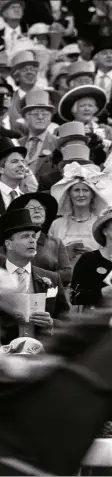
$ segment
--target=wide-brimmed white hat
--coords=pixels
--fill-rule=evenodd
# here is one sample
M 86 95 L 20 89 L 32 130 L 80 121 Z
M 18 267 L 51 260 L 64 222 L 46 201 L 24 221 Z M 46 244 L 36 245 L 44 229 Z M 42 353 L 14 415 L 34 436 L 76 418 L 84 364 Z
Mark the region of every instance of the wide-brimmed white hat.
M 65 121 L 72 121 L 74 118 L 72 112 L 72 108 L 73 106 L 79 99 L 87 97 L 94 98 L 96 101 L 98 108 L 98 113 L 99 115 L 106 105 L 106 96 L 104 90 L 94 85 L 84 85 L 72 89 L 65 94 L 61 99 L 59 103 L 58 110 L 59 116 Z
M 106 196 L 103 195 L 106 187 L 105 182 L 103 179 L 103 175 L 101 172 L 99 167 L 93 164 L 81 165 L 76 162 L 72 162 L 71 164 L 67 164 L 64 168 L 63 173 L 63 179 L 54 185 L 51 189 L 51 195 L 57 200 L 58 206 L 58 215 L 71 215 L 72 211 L 71 210 L 71 202 L 69 196 L 69 191 L 73 185 L 83 180 L 84 183 L 93 191 L 94 195 L 94 210 L 97 215 L 103 208 L 108 207 L 108 200 L 106 200 Z

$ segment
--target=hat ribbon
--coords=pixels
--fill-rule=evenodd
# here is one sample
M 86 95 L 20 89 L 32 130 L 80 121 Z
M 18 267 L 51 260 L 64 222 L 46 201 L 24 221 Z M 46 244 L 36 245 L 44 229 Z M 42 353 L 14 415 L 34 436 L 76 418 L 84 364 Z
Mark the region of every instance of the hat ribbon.
M 85 166 L 81 165 L 76 162 L 72 162 L 74 163 L 68 164 L 64 167 L 64 171 L 63 182 L 66 183 L 70 181 L 71 183 L 71 181 L 75 184 L 79 182 L 81 178 L 88 186 L 95 185 L 97 188 L 102 189 L 100 188 L 105 188 L 105 183 L 102 179 L 103 173 L 102 174 L 99 167 L 92 164 L 87 165 Z

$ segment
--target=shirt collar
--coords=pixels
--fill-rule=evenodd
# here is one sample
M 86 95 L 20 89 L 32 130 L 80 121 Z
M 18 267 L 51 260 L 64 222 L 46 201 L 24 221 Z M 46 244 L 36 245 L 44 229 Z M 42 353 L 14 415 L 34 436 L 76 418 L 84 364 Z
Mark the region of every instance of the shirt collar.
M 44 141 L 46 134 L 46 129 L 44 132 L 36 136 L 40 141 L 44 142 Z M 34 138 L 33 134 L 30 133 L 29 138 L 29 139 L 33 139 Z
M 26 94 L 27 93 L 20 88 L 18 88 L 18 90 L 19 98 L 22 99 Z
M 21 34 L 21 28 L 19 24 L 14 30 L 8 23 L 5 22 L 5 26 L 7 34 L 9 33 L 9 34 L 14 31 L 18 33 L 19 34 Z
M 12 274 L 19 268 L 22 268 L 17 266 L 16 266 L 11 262 L 7 259 L 6 262 L 6 268 L 8 272 Z M 30 276 L 31 272 L 31 262 L 27 262 L 29 263 L 23 267 L 22 267 Z
M 2 191 L 5 195 L 9 195 L 10 193 L 13 189 L 1 181 L 0 182 L 0 191 Z M 19 186 L 17 186 L 14 190 L 16 191 L 19 196 L 21 193 Z
M 97 73 L 97 76 L 99 77 L 108 76 L 111 80 L 112 78 L 112 70 L 108 71 L 110 72 L 105 73 L 99 69 Z

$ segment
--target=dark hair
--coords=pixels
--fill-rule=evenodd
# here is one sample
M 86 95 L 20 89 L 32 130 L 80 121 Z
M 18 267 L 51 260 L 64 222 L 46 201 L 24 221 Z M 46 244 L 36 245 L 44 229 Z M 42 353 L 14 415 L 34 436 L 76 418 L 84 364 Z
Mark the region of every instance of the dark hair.
M 61 150 L 56 148 L 53 152 L 52 156 L 51 160 L 52 158 L 52 163 L 56 165 L 57 164 L 63 160 L 63 156 Z

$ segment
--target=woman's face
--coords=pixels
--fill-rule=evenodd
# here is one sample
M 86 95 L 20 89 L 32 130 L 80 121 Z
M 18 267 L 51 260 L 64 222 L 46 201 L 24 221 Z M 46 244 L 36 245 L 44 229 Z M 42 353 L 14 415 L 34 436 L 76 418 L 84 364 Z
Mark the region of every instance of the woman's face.
M 97 114 L 98 111 L 95 99 L 91 97 L 86 97 L 84 98 L 79 99 L 81 100 L 77 100 L 77 106 L 76 103 L 75 103 L 72 108 L 72 113 L 75 119 L 75 120 L 80 121 L 84 123 L 88 123 L 88 122 L 92 121 L 93 117 Z
M 29 210 L 32 222 L 39 225 L 43 225 L 45 221 L 46 215 L 44 207 L 36 200 L 33 199 L 29 201 L 25 208 Z
M 112 242 L 112 220 L 108 221 L 105 225 L 105 226 L 103 230 L 103 234 L 105 235 L 106 239 L 107 240 L 111 240 Z
M 92 196 L 92 192 L 88 186 L 82 182 L 80 182 L 72 186 L 71 190 L 70 195 L 73 205 L 80 208 L 81 207 L 89 206 L 91 204 Z

